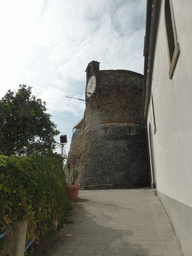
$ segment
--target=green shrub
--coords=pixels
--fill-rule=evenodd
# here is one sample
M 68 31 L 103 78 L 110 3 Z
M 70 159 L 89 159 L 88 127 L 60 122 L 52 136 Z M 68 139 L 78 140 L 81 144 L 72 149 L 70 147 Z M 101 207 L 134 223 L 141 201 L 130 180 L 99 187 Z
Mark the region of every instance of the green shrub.
M 37 234 L 37 237 L 34 244 L 36 245 L 49 235 L 52 224 L 56 219 L 61 225 L 65 218 L 66 214 L 70 207 L 69 199 L 66 193 L 66 185 L 64 172 L 61 169 L 61 159 L 56 154 L 50 157 L 46 157 L 39 155 L 33 155 L 29 157 L 12 156 L 8 157 L 9 156 L 0 155 L 0 202 L 1 206 L 0 217 L 0 233 L 4 233 L 5 227 L 10 226 L 13 221 L 20 220 L 28 220 L 27 243 Z

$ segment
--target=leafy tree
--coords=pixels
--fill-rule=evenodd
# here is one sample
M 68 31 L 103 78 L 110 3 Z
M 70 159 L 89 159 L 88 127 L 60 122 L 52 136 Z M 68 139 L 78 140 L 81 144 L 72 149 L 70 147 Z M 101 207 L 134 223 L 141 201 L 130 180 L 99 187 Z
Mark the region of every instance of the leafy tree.
M 48 155 L 52 154 L 55 147 L 56 140 L 55 142 L 54 136 L 59 134 L 60 132 L 56 129 L 56 125 L 50 120 L 50 115 L 46 113 L 46 103 L 32 95 L 32 88 L 25 85 L 19 85 L 18 91 L 16 92 L 9 90 L 5 95 L 0 101 L 0 150 L 3 154 L 8 155 L 14 154 L 23 155 L 28 155 L 32 153 L 39 153 L 44 155 Z

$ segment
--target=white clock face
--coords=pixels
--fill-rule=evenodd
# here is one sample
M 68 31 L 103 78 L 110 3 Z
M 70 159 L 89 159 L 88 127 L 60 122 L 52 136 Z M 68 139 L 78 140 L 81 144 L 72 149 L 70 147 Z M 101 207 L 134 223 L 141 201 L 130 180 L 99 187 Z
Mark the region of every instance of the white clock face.
M 94 93 L 96 86 L 96 80 L 95 76 L 92 76 L 89 80 L 87 86 L 87 97 L 89 97 Z

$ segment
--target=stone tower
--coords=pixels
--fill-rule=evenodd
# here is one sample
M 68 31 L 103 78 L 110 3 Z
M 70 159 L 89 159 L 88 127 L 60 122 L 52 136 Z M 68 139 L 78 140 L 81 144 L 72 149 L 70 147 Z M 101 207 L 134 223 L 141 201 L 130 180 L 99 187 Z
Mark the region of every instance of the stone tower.
M 150 177 L 148 161 L 146 138 L 146 130 L 142 118 L 143 75 L 134 72 L 123 70 L 99 70 L 99 62 L 93 61 L 87 65 L 86 74 L 86 91 L 85 95 L 86 101 L 86 107 L 83 118 L 76 128 L 76 135 L 72 141 L 68 159 L 75 163 L 71 167 L 79 170 L 78 182 L 85 188 L 121 188 L 125 187 L 127 188 L 145 186 L 150 184 Z

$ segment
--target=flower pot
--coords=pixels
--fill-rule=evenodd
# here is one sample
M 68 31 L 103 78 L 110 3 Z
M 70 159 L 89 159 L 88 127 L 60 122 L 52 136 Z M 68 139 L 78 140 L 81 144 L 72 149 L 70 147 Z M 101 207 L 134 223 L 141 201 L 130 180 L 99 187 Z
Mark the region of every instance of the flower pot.
M 80 185 L 81 184 L 77 184 L 73 185 L 68 185 L 67 188 L 67 193 L 70 199 L 72 200 L 76 200 L 78 196 Z

